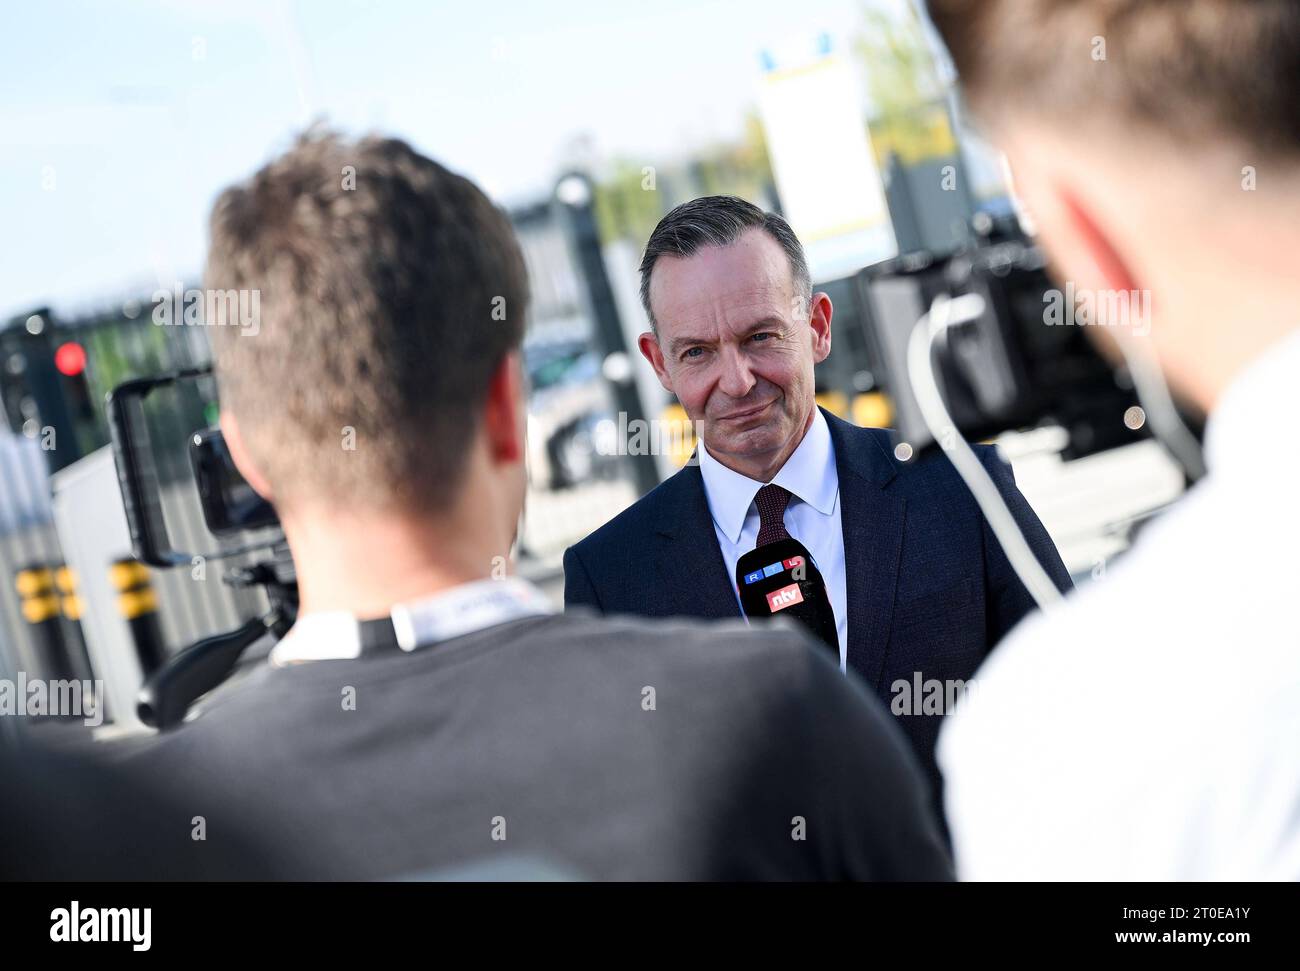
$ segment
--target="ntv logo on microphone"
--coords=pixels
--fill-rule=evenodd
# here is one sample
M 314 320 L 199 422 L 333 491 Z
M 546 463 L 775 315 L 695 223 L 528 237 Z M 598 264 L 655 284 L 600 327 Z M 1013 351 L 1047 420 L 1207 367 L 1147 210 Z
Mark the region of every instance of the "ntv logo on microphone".
M 785 608 L 804 601 L 802 593 L 797 583 L 793 583 L 765 595 L 771 612 L 774 613 Z

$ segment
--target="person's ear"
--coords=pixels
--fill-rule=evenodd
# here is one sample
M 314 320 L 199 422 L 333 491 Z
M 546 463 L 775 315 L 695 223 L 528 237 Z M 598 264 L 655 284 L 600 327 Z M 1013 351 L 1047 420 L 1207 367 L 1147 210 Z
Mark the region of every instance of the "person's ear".
M 829 355 L 831 348 L 831 324 L 833 312 L 833 305 L 828 295 L 823 292 L 813 293 L 810 317 L 810 325 L 813 332 L 813 355 L 815 363 L 821 363 Z
M 521 356 L 518 351 L 510 351 L 502 357 L 490 380 L 484 414 L 484 426 L 490 457 L 499 464 L 522 462 L 525 454 L 526 394 Z
M 219 424 L 227 449 L 236 468 L 248 483 L 261 497 L 269 502 L 273 501 L 272 491 L 269 484 L 250 457 L 240 426 L 232 413 L 223 409 L 219 415 Z
M 1117 235 L 1111 230 L 1098 207 L 1091 204 L 1084 190 L 1044 167 L 1041 147 L 1034 152 L 1026 151 L 1009 160 L 1008 172 L 1014 174 L 1012 190 L 1036 231 L 1036 240 L 1046 253 L 1056 284 L 1063 287 L 1069 283 L 1077 293 L 1087 291 L 1096 296 L 1108 291 L 1131 291 L 1139 288 L 1134 270 L 1116 244 Z
M 1013 191 L 1021 206 L 1031 218 L 1037 242 L 1047 256 L 1049 272 L 1054 285 L 1079 300 L 1090 295 L 1092 307 L 1099 311 L 1114 304 L 1112 300 L 1099 298 L 1123 292 L 1131 297 L 1143 290 L 1133 265 L 1125 258 L 1114 233 L 1097 206 L 1091 204 L 1086 193 L 1046 167 L 1042 149 L 1017 143 L 1008 154 L 1010 173 L 1014 174 Z M 1123 336 L 1118 328 L 1107 327 L 1087 327 L 1087 336 L 1109 362 L 1117 365 L 1123 359 L 1115 340 Z M 1139 298 L 1137 307 L 1149 312 L 1146 301 Z M 1150 321 L 1134 321 L 1140 327 Z
M 1095 293 L 1108 292 L 1130 292 L 1138 289 L 1138 283 L 1128 262 L 1117 249 L 1110 234 L 1095 217 L 1091 208 L 1072 192 L 1062 189 L 1061 201 L 1076 255 L 1072 261 L 1076 267 L 1072 271 L 1076 288 L 1085 286 Z
M 1128 323 L 1130 327 L 1108 326 L 1087 327 L 1087 332 L 1094 346 L 1114 366 L 1124 361 L 1118 341 L 1129 339 L 1132 333 L 1141 334 L 1151 325 L 1149 319 L 1132 315 L 1150 311 L 1148 303 L 1138 295 L 1141 288 L 1129 264 L 1119 252 L 1103 226 L 1081 200 L 1069 192 L 1061 192 L 1061 205 L 1073 254 L 1070 273 L 1077 291 L 1091 291 L 1094 313 L 1105 314 L 1105 308 L 1116 305 L 1113 299 L 1100 299 L 1103 294 L 1124 294 L 1129 306 L 1122 320 L 1097 319 L 1098 323 L 1114 325 Z
M 665 358 L 656 335 L 648 331 L 640 335 L 638 339 L 638 346 L 642 354 L 651 365 L 664 389 L 670 393 L 676 393 L 665 365 Z

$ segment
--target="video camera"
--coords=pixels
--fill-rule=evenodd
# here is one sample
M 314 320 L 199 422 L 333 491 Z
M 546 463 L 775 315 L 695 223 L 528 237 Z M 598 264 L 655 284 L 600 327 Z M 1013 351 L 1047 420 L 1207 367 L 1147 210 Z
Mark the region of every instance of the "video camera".
M 949 255 L 909 254 L 868 268 L 858 275 L 865 330 L 881 370 L 880 383 L 893 401 L 900 442 L 895 455 L 907 462 L 941 447 L 969 488 L 1012 565 L 1040 607 L 1050 608 L 1061 596 L 1032 553 L 994 482 L 968 443 L 1009 431 L 1056 424 L 1066 432 L 1065 459 L 1079 458 L 1155 435 L 1182 467 L 1189 484 L 1204 473 L 1199 444 L 1204 422 L 1178 408 L 1150 356 L 1113 341 L 1122 364 L 1107 362 L 1080 323 L 1103 323 L 1095 314 L 1077 321 L 1067 295 L 1050 280 L 1044 255 L 1012 220 L 999 223 L 985 214 L 977 219 L 971 244 Z M 1070 319 L 1054 321 L 1047 308 L 1063 306 Z
M 161 503 L 161 488 L 143 405 L 155 391 L 178 383 L 210 377 L 211 367 L 200 367 L 124 382 L 109 394 L 106 407 L 114 458 L 135 558 L 157 568 L 190 567 L 197 559 L 216 560 L 265 551 L 266 558 L 251 566 L 232 567 L 223 575 L 224 582 L 237 587 L 261 586 L 265 591 L 271 609 L 236 629 L 201 640 L 176 654 L 147 680 L 138 699 L 137 712 L 144 723 L 163 730 L 181 723 L 194 700 L 226 680 L 243 651 L 268 633 L 278 639 L 288 631 L 297 616 L 298 596 L 294 566 L 273 508 L 253 490 L 236 469 L 219 428 L 202 428 L 189 438 L 190 465 L 206 527 L 216 537 L 260 529 L 273 529 L 271 537 L 251 544 L 198 553 L 174 549 Z
M 1069 435 L 1063 457 L 1073 459 L 1131 443 L 1151 434 L 1131 409 L 1140 406 L 1133 379 L 1125 365 L 1115 366 L 1102 357 L 1083 326 L 1049 322 L 1046 310 L 1064 297 L 1048 274 L 1044 254 L 1010 219 L 999 222 L 983 214 L 976 219 L 971 245 L 946 257 L 917 252 L 869 267 L 860 277 L 867 333 L 883 370 L 881 382 L 894 403 L 896 431 L 918 456 L 937 445 L 918 404 L 908 366 L 909 343 L 917 322 L 930 311 L 937 298 L 977 297 L 978 314 L 937 336 L 931 354 L 931 367 L 956 432 L 974 441 L 1045 424 L 1059 425 Z

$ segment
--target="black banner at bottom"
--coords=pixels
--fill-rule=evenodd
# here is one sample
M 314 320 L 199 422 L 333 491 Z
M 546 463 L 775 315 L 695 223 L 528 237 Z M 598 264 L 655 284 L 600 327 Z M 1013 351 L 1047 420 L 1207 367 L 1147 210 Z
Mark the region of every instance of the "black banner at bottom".
M 468 946 L 492 956 L 517 948 L 536 957 L 553 951 L 613 954 L 642 952 L 667 958 L 686 945 L 693 953 L 713 942 L 733 958 L 755 944 L 761 949 L 786 940 L 804 946 L 860 947 L 875 959 L 883 950 L 940 959 L 1055 949 L 1074 954 L 1162 945 L 1220 953 L 1226 948 L 1263 945 L 1291 949 L 1300 901 L 1300 884 L 1032 884 L 892 885 L 455 883 L 315 884 L 35 884 L 8 884 L 1 930 L 6 955 L 46 949 L 69 950 L 78 957 L 163 955 L 170 959 L 256 958 L 283 955 L 340 959 L 352 953 L 373 957 L 424 952 L 449 957 Z

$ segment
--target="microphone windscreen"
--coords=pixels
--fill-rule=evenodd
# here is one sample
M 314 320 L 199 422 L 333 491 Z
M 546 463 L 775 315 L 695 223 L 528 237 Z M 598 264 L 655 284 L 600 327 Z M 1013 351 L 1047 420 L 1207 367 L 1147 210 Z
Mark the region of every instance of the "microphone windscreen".
M 751 619 L 766 619 L 776 615 L 791 617 L 804 625 L 839 656 L 839 648 L 836 622 L 822 576 L 806 547 L 792 537 L 760 546 L 740 557 L 736 567 L 736 583 L 744 613 Z

